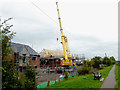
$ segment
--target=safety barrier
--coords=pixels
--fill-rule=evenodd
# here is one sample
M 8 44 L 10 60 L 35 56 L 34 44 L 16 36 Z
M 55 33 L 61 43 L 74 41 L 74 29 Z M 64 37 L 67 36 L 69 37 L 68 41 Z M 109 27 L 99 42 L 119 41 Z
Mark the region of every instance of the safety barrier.
M 45 83 L 42 83 L 38 85 L 37 84 L 37 88 L 43 88 L 47 87 L 48 82 L 43 82 Z M 49 85 L 55 84 L 55 81 L 50 81 Z M 56 82 L 59 82 L 59 79 L 58 80 L 57 78 Z M 61 78 L 60 80 L 63 80 L 65 78 Z M 73 76 L 68 76 L 71 77 Z

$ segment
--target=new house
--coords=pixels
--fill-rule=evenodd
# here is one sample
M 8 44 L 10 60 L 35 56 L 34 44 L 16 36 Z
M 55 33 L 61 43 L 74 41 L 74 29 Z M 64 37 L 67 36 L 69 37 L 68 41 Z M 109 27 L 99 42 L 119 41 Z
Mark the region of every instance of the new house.
M 29 46 L 24 44 L 15 43 L 11 43 L 12 48 L 14 55 L 14 61 L 15 65 L 16 65 L 23 68 L 26 67 L 27 64 L 34 64 L 32 65 L 36 68 L 40 68 L 40 55 L 33 49 Z

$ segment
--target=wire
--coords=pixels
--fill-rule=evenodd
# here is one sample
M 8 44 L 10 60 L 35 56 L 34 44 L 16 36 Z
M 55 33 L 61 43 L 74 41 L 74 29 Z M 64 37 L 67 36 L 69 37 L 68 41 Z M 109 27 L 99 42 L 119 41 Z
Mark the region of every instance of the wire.
M 39 7 L 34 3 L 31 1 L 32 4 L 39 10 L 48 17 L 50 18 L 48 19 L 50 19 L 54 22 L 59 26 L 59 23 L 58 23 L 46 13 L 41 9 L 39 8 L 41 7 Z M 68 31 L 65 33 L 69 33 L 69 35 L 70 35 L 69 31 L 65 28 L 65 31 Z M 40 0 L 38 0 L 38 1 L 39 1 Z
M 37 8 L 44 14 L 48 17 L 58 25 L 58 23 L 46 13 L 41 9 L 34 3 L 31 1 L 32 4 Z

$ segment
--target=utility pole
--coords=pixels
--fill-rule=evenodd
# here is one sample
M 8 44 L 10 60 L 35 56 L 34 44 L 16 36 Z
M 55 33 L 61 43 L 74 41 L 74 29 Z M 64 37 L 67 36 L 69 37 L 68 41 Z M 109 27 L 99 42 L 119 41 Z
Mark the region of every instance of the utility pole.
M 47 86 L 49 86 L 50 82 L 50 67 L 48 67 L 48 82 Z
M 57 62 L 56 60 L 56 64 L 55 75 L 55 82 L 56 84 L 56 80 L 57 68 Z
M 105 52 L 105 57 L 106 61 L 105 59 L 107 65 L 107 54 Z
M 105 52 L 105 57 L 107 57 L 107 54 Z

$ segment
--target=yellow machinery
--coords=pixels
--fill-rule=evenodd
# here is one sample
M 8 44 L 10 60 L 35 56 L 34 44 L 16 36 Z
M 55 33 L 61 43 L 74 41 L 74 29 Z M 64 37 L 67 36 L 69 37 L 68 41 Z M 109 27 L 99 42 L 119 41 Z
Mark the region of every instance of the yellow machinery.
M 73 64 L 76 68 L 77 66 L 75 62 L 74 61 Z
M 60 14 L 59 13 L 58 2 L 56 2 L 58 14 L 58 16 L 60 27 L 61 35 L 62 43 L 64 54 L 64 60 L 61 60 L 60 64 L 62 65 L 60 66 L 72 66 L 73 64 L 71 59 L 70 61 L 71 57 L 70 50 L 69 50 L 67 37 L 64 35 L 63 34 L 63 29 L 62 28 Z M 76 67 L 76 64 L 75 65 Z

